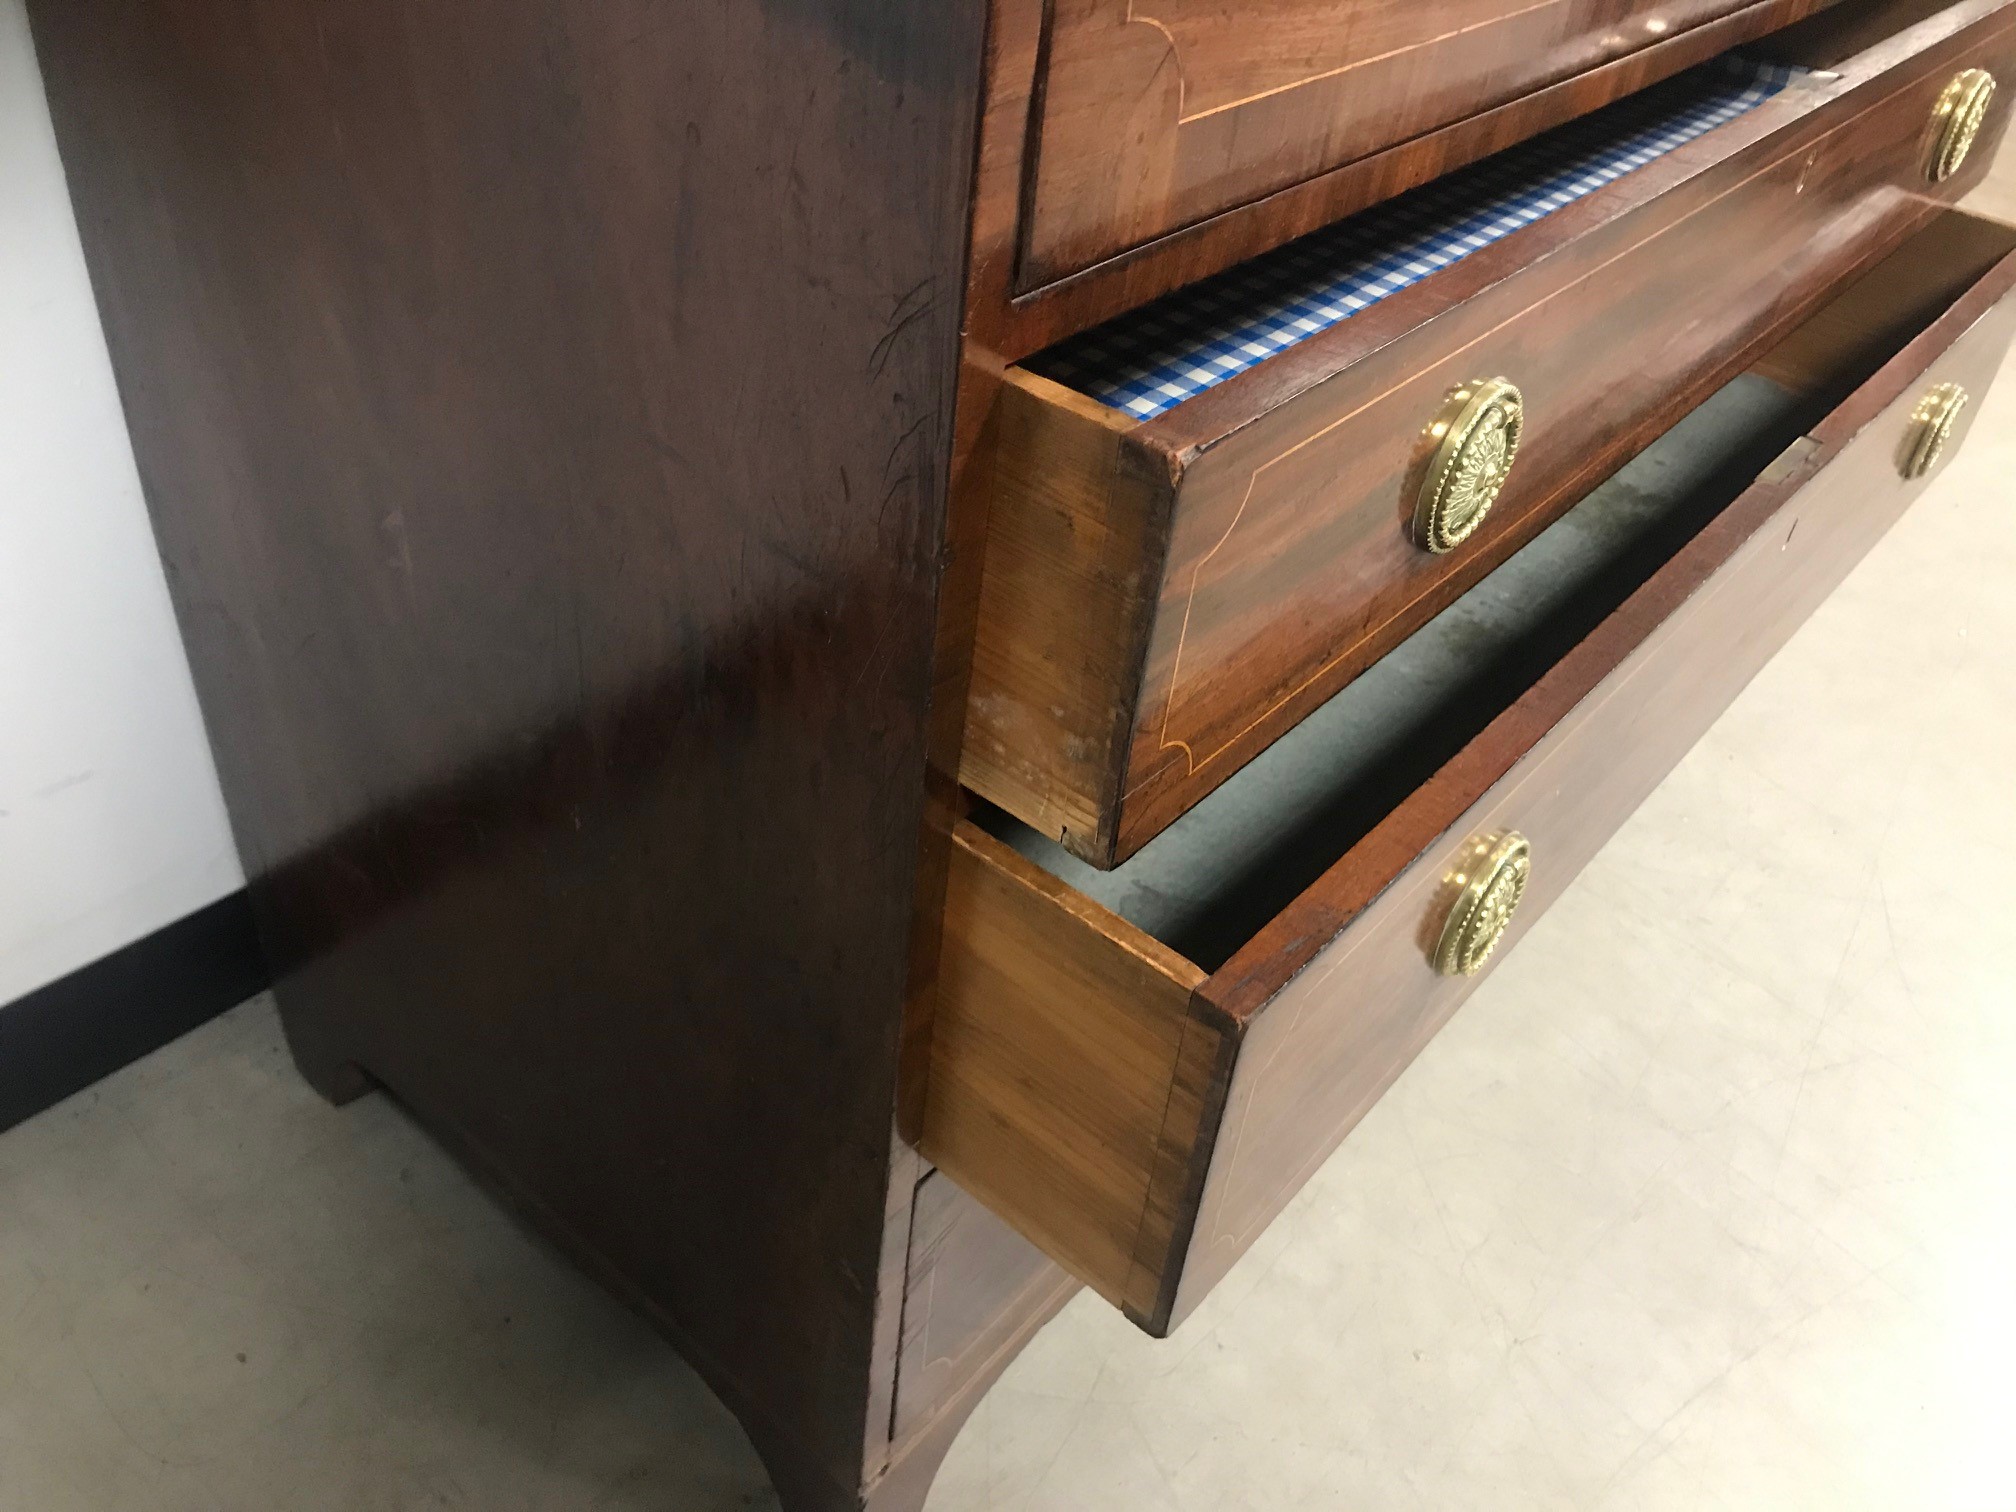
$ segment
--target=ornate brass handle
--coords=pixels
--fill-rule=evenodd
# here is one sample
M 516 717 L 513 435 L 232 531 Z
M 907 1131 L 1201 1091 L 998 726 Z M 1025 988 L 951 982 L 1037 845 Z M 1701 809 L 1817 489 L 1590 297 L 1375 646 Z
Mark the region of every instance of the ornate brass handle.
M 1997 87 L 1993 75 L 1984 69 L 1972 68 L 1959 73 L 1950 81 L 1936 105 L 1932 120 L 1932 144 L 1926 166 L 1927 177 L 1936 184 L 1947 180 L 1960 170 L 1981 130 Z
M 1437 555 L 1454 549 L 1477 530 L 1500 493 L 1517 454 L 1523 422 L 1523 400 L 1519 390 L 1506 379 L 1476 379 L 1453 390 L 1424 437 L 1430 448 L 1430 460 L 1415 504 L 1414 529 L 1417 544 Z
M 1525 892 L 1531 871 L 1531 848 L 1526 838 L 1514 831 L 1475 839 L 1447 881 L 1448 889 L 1455 893 L 1432 961 L 1437 972 L 1446 976 L 1469 976 L 1480 972 L 1504 936 Z
M 1921 398 L 1911 414 L 1899 463 L 1900 470 L 1906 479 L 1918 479 L 1928 474 L 1939 461 L 1970 398 L 1965 388 L 1953 383 L 1941 383 L 1928 390 Z

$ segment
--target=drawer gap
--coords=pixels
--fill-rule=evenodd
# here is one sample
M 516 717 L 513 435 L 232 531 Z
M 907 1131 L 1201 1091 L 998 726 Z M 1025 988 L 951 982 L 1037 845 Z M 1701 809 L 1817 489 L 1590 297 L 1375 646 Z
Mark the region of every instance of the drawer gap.
M 1098 871 L 1002 811 L 978 805 L 955 839 L 921 1149 L 944 1172 L 1151 1332 L 1165 1333 L 1194 1306 L 1460 1004 L 1474 978 L 1444 956 L 1457 861 L 1530 835 L 1532 904 L 1498 928 L 1509 945 L 1914 496 L 1928 446 L 1958 445 L 1966 425 L 1955 398 L 1984 388 L 2016 322 L 2016 231 L 1951 211 L 1930 211 L 1916 232 L 1564 514 L 1115 870 Z
M 1001 809 L 979 804 L 974 822 L 1038 865 L 1206 971 L 1214 971 L 1503 711 L 1796 442 L 2013 246 L 2016 231 L 1950 213 L 1910 240 L 1748 370 L 1726 385 L 1479 583 L 1115 870 L 1098 871 Z
M 961 782 L 1100 870 L 1118 866 L 1558 520 L 1573 505 L 1740 374 L 1819 398 L 1851 383 L 1859 369 L 1836 353 L 1804 375 L 1757 365 L 1760 358 L 1977 183 L 2006 127 L 2011 91 L 1971 95 L 1970 113 L 1935 130 L 1957 79 L 2016 75 L 2016 0 L 1965 0 L 1937 9 L 1848 0 L 1762 50 L 1749 46 L 1045 350 L 1004 374 L 971 475 L 987 513 Z M 1455 417 L 1490 422 L 1467 464 L 1481 466 L 1492 445 L 1516 445 L 1517 463 L 1489 481 L 1489 504 L 1443 521 Z
M 1277 356 L 1742 117 L 1806 78 L 1806 68 L 1731 54 L 1338 222 L 1052 347 L 1025 362 L 1026 369 L 1136 420 L 1146 421 Z

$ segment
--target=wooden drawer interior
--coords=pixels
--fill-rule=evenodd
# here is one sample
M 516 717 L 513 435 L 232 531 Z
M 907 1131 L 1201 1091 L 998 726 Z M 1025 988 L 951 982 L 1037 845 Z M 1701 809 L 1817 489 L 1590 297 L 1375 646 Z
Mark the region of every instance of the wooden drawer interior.
M 1063 1265 L 1155 1333 L 1174 1326 L 1251 1238 L 1250 1226 L 1218 1225 L 1209 1260 L 1197 1259 L 1200 1212 L 1215 1201 L 1224 1125 L 1263 1022 L 1269 1058 L 1290 1057 L 1320 1017 L 1371 1016 L 1335 1083 L 1306 1086 L 1273 1151 L 1284 1193 L 1334 1144 L 1462 999 L 1470 980 L 1439 977 L 1429 968 L 1440 912 L 1380 919 L 1395 898 L 1439 898 L 1443 855 L 1519 765 L 1546 751 L 1625 772 L 1589 780 L 1589 796 L 1519 927 L 1554 896 L 1913 494 L 1897 471 L 1902 432 L 1920 386 L 1952 361 L 1981 386 L 2007 341 L 2016 231 L 1947 211 L 1386 658 L 1120 868 L 1098 872 L 1001 811 L 981 806 L 957 837 L 922 1147 L 929 1158 Z M 1605 698 L 1659 639 L 1690 687 L 1644 752 L 1561 748 L 1556 731 Z M 1797 578 L 1772 622 L 1742 625 L 1743 596 L 1701 609 L 1733 564 L 1767 586 L 1776 572 Z M 1780 563 L 1757 543 L 1817 476 L 1814 508 L 1854 495 Z M 1267 1017 L 1310 963 L 1347 947 L 1357 951 L 1326 1002 Z M 1270 1110 L 1240 1111 L 1249 1157 Z

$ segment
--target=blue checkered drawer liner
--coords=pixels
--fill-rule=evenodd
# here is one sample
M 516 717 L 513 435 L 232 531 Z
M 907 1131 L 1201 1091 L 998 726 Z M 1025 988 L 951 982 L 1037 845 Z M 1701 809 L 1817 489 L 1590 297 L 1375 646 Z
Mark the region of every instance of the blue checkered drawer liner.
M 1139 419 L 1152 418 L 1763 104 L 1805 71 L 1727 55 L 1628 99 L 1446 176 L 1051 348 L 1025 366 Z

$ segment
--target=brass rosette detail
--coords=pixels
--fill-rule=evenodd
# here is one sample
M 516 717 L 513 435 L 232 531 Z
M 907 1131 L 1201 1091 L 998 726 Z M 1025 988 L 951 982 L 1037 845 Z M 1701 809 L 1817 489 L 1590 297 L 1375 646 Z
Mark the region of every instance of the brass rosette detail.
M 1910 415 L 1898 466 L 1904 478 L 1914 480 L 1926 476 L 1939 462 L 1970 400 L 1967 391 L 1957 383 L 1939 383 L 1923 394 Z
M 1930 150 L 1926 165 L 1927 176 L 1933 184 L 1945 182 L 1961 169 L 1982 129 L 1997 88 L 1996 79 L 1985 69 L 1971 68 L 1955 76 L 1942 93 L 1933 113 Z
M 1463 543 L 1480 527 L 1499 495 L 1517 455 L 1523 424 L 1523 399 L 1517 387 L 1503 378 L 1473 380 L 1454 389 L 1424 435 L 1430 458 L 1417 497 L 1413 523 L 1416 542 L 1430 553 L 1443 554 Z
M 1531 872 L 1531 846 L 1523 834 L 1509 833 L 1475 839 L 1447 880 L 1447 891 L 1454 893 L 1433 958 L 1434 969 L 1443 976 L 1472 976 L 1481 971 L 1503 938 L 1526 891 Z

